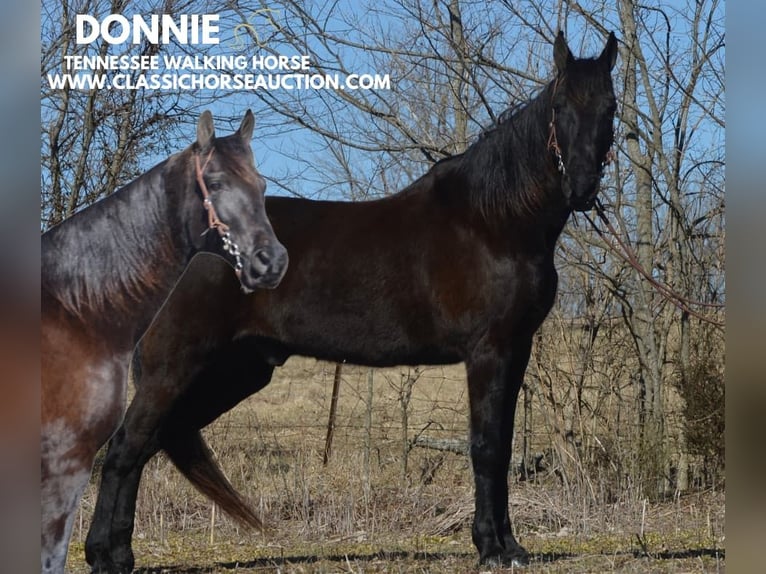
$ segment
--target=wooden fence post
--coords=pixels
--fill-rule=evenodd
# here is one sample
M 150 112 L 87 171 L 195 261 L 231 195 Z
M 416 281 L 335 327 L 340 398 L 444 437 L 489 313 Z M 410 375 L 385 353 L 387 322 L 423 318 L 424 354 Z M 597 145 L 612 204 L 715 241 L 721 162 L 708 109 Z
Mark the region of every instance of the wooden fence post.
M 333 437 L 336 420 L 336 415 L 342 369 L 342 363 L 336 363 L 335 368 L 331 401 L 327 430 L 323 459 L 323 466 L 327 465 L 331 454 Z

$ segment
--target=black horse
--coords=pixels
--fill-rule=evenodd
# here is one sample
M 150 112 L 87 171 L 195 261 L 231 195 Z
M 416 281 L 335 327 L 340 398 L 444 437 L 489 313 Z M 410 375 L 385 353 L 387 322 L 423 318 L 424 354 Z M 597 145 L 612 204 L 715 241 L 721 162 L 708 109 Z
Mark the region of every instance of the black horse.
M 535 333 L 553 304 L 558 283 L 553 258 L 557 239 L 573 210 L 587 210 L 593 205 L 612 143 L 615 100 L 611 76 L 618 45 L 611 33 L 599 58 L 574 59 L 561 33 L 554 43 L 555 78 L 533 99 L 509 113 L 462 154 L 436 163 L 426 174 L 398 194 L 380 200 L 354 203 L 277 198 L 267 199 L 267 214 L 290 253 L 291 266 L 278 289 L 243 298 L 219 265 L 204 261 L 189 271 L 141 345 L 134 366 L 138 391 L 107 455 L 94 519 L 86 543 L 86 556 L 95 571 L 125 572 L 134 565 L 130 543 L 137 490 L 143 464 L 162 448 L 183 473 L 234 518 L 254 526 L 259 521 L 218 470 L 198 430 L 270 381 L 273 369 L 294 354 L 373 366 L 466 363 L 470 404 L 470 449 L 475 481 L 475 516 L 472 533 L 482 564 L 503 565 L 526 562 L 527 554 L 512 535 L 508 511 L 508 474 L 516 403 Z M 198 304 L 203 294 L 210 305 Z
M 198 121 L 196 141 L 124 187 L 44 233 L 41 240 L 41 571 L 63 573 L 76 506 L 88 481 L 96 453 L 117 428 L 124 412 L 128 369 L 134 348 L 194 254 L 204 251 L 219 254 L 234 267 L 242 290 L 276 286 L 286 270 L 287 256 L 266 217 L 264 202 L 265 181 L 255 169 L 250 143 L 255 121 L 249 109 L 235 134 L 216 139 L 211 112 L 204 112 Z M 225 275 L 235 277 L 228 264 Z

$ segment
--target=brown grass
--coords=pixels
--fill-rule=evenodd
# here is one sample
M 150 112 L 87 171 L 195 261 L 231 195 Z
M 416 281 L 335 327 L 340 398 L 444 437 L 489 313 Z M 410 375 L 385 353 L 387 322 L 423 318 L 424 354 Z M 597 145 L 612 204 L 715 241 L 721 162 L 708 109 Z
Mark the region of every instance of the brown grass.
M 276 372 L 273 383 L 207 428 L 205 434 L 229 478 L 253 503 L 268 524 L 267 532 L 247 532 L 219 513 L 187 484 L 163 456 L 155 457 L 145 470 L 139 495 L 134 544 L 138 566 L 152 572 L 381 572 L 478 572 L 477 557 L 470 540 L 473 489 L 469 459 L 461 454 L 410 446 L 415 436 L 459 441 L 467 436 L 465 377 L 463 366 L 374 370 L 372 404 L 368 410 L 369 369 L 344 365 L 332 453 L 326 467 L 322 465 L 334 365 L 296 357 Z M 511 484 L 511 511 L 517 537 L 535 556 L 530 572 L 723 572 L 724 495 L 712 490 L 650 503 L 626 480 L 617 492 L 602 487 L 597 473 L 569 474 L 566 483 L 552 466 L 532 480 Z M 70 551 L 69 568 L 73 573 L 87 572 L 82 547 L 95 500 L 97 478 L 93 479 L 83 500 Z M 408 406 L 406 441 L 402 427 L 402 401 L 407 381 L 417 377 Z M 545 432 L 527 437 L 530 452 L 542 452 L 551 438 Z M 516 436 L 514 462 L 521 460 L 520 433 Z

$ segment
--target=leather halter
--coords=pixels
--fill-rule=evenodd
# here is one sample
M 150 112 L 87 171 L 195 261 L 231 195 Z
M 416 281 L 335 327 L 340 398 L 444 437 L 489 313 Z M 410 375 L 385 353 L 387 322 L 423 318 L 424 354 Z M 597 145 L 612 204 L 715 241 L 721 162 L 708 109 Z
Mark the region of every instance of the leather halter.
M 229 232 L 229 226 L 224 223 L 218 216 L 214 206 L 208 189 L 204 179 L 204 172 L 215 150 L 211 149 L 206 158 L 203 164 L 200 164 L 200 156 L 195 153 L 195 160 L 196 180 L 203 196 L 203 204 L 208 214 L 208 230 L 213 229 L 217 230 L 222 239 L 223 245 L 223 250 L 231 255 L 235 258 L 235 272 L 239 278 L 244 265 L 242 261 L 241 252 L 237 244 L 233 240 Z

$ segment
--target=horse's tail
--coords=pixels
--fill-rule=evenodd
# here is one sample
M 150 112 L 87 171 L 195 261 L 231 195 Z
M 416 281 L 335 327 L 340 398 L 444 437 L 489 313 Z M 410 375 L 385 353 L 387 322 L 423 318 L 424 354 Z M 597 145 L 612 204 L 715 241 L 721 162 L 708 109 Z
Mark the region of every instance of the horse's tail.
M 213 454 L 205 442 L 199 430 L 196 430 L 187 434 L 164 436 L 162 440 L 162 446 L 169 458 L 178 469 L 195 487 L 199 491 L 213 501 L 227 514 L 243 526 L 262 530 L 264 526 L 261 520 L 248 501 L 233 487 L 216 462 Z

